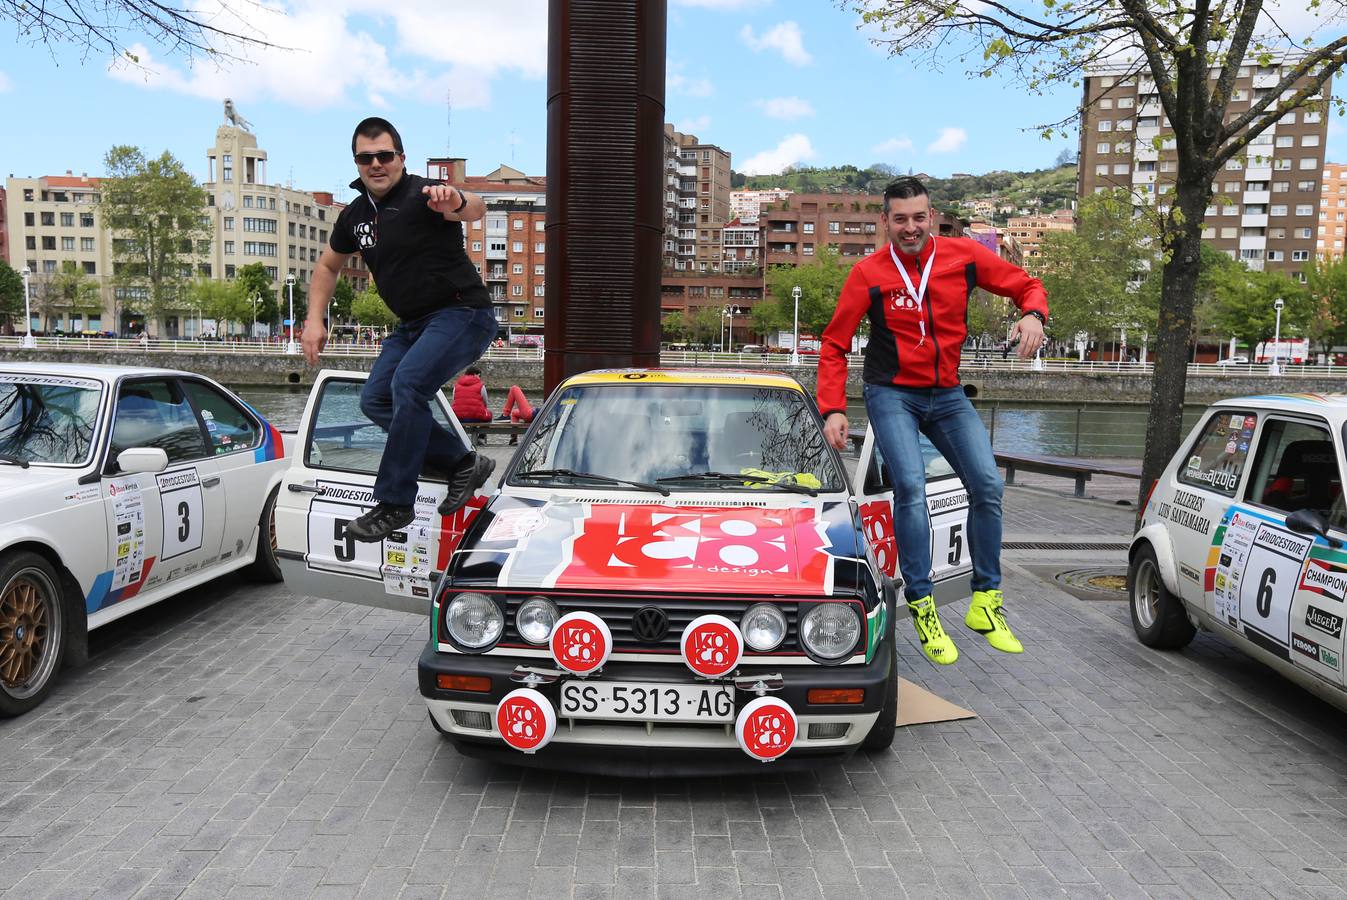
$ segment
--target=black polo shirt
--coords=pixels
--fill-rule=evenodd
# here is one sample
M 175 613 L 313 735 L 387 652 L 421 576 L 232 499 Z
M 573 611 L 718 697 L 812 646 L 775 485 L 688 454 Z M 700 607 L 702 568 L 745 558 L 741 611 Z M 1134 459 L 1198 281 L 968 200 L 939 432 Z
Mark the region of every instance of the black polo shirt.
M 404 321 L 414 320 L 439 309 L 456 306 L 490 308 L 492 304 L 481 278 L 465 251 L 463 223 L 447 220 L 428 206 L 423 187 L 444 183 L 406 172 L 383 199 L 374 202 L 358 179 L 349 185 L 362 193 L 338 215 L 329 243 L 334 251 L 344 254 L 361 253 L 380 295 L 392 312 Z

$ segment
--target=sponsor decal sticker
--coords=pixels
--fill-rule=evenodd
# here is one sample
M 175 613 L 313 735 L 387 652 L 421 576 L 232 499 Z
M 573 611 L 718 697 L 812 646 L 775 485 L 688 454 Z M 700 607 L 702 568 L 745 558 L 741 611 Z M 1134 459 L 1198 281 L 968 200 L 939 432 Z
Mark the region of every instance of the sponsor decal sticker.
M 496 712 L 496 725 L 505 743 L 515 749 L 527 753 L 533 753 L 547 745 L 553 737 L 556 727 L 556 715 L 551 703 L 544 695 L 534 689 L 522 688 L 508 693 L 499 703 Z
M 1347 571 L 1327 565 L 1322 560 L 1310 559 L 1300 585 L 1302 589 L 1316 593 L 1341 603 L 1347 598 Z
M 1318 661 L 1320 648 L 1317 643 L 1309 639 L 1303 637 L 1297 634 L 1293 634 L 1291 643 L 1293 649 L 1297 652 L 1312 658 Z
M 684 661 L 692 671 L 701 676 L 710 678 L 724 675 L 734 670 L 741 659 L 744 645 L 742 636 L 737 626 L 726 617 L 715 615 L 705 615 L 695 619 L 685 628 L 680 641 Z
M 1342 634 L 1343 617 L 1327 612 L 1312 605 L 1308 605 L 1305 617 L 1305 625 L 1321 632 L 1334 638 L 1340 638 Z
M 794 712 L 788 704 L 771 697 L 760 697 L 745 705 L 736 719 L 735 734 L 740 747 L 750 756 L 764 762 L 776 759 L 788 752 L 796 737 L 798 722 Z
M 1327 647 L 1320 646 L 1319 661 L 1326 666 L 1336 671 L 1339 670 L 1339 658 L 1337 653 Z

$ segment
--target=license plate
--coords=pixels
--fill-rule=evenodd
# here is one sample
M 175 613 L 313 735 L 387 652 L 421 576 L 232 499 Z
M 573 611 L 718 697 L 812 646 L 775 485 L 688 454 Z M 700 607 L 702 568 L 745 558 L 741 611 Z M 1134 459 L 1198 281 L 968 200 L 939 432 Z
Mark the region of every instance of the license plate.
M 729 688 L 712 685 L 689 685 L 654 683 L 626 683 L 572 680 L 561 684 L 561 717 L 672 722 L 725 723 L 734 721 L 733 691 Z

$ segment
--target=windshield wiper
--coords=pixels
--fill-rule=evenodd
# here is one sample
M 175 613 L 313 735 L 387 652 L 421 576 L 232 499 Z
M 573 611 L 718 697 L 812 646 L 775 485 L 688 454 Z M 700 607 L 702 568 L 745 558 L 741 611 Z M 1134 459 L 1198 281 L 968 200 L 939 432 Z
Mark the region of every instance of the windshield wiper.
M 774 479 L 754 474 L 737 474 L 709 471 L 675 476 L 670 476 L 657 479 L 657 483 L 694 482 L 707 482 L 749 484 L 760 484 L 783 488 L 789 491 L 814 496 L 818 495 L 817 489 L 798 483 L 793 475 L 780 479 Z
M 656 484 L 612 477 L 598 474 L 581 472 L 564 468 L 553 468 L 549 469 L 537 469 L 514 473 L 515 478 L 541 478 L 564 477 L 614 485 L 619 484 L 632 486 L 642 490 L 657 492 L 664 496 L 669 496 L 671 491 Z
M 15 465 L 25 469 L 29 467 L 29 461 L 9 454 L 0 453 L 0 463 Z

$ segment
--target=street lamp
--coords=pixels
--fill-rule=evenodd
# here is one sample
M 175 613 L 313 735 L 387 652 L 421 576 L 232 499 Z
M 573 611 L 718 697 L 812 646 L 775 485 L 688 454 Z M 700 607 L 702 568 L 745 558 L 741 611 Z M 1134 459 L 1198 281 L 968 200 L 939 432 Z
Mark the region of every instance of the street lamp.
M 1274 301 L 1274 307 L 1276 312 L 1275 333 L 1273 348 L 1272 362 L 1269 368 L 1269 374 L 1274 375 L 1282 375 L 1279 361 L 1280 357 L 1280 323 L 1281 315 L 1284 304 L 1283 299 L 1279 297 Z
M 25 306 L 25 336 L 21 345 L 24 349 L 34 349 L 36 345 L 31 330 L 31 322 L 29 278 L 31 274 L 30 268 L 26 264 L 21 273 L 23 278 Z
M 260 294 L 256 292 L 252 296 L 252 318 L 248 335 L 249 339 L 256 339 L 257 306 L 260 300 Z
M 293 289 L 296 279 L 294 273 L 292 272 L 286 276 L 286 282 L 289 298 L 289 339 L 286 350 L 287 355 L 292 355 L 296 354 L 298 349 L 294 339 L 293 291 Z
M 799 353 L 798 308 L 801 295 L 801 288 L 797 285 L 792 288 L 792 296 L 794 303 L 793 328 L 792 361 L 792 366 L 800 366 Z

